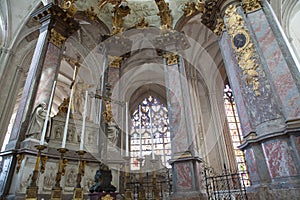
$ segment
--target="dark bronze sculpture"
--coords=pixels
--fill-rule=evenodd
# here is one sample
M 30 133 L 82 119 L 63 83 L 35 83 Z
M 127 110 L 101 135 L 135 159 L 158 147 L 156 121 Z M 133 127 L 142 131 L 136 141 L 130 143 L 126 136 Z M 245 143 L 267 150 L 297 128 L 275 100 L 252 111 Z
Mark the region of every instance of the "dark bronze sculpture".
M 94 179 L 95 183 L 89 190 L 91 193 L 96 192 L 104 192 L 108 193 L 110 192 L 114 192 L 116 191 L 116 187 L 111 184 L 112 178 L 111 170 L 110 170 L 107 165 L 101 164 L 95 175 Z

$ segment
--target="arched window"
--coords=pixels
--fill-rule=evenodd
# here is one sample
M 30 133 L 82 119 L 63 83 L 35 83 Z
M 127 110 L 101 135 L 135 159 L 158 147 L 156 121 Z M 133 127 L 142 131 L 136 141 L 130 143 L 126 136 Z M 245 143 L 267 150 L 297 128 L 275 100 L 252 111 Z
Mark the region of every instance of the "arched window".
M 170 167 L 167 161 L 171 158 L 171 143 L 169 123 L 168 115 L 168 111 L 166 107 L 156 98 L 150 96 L 147 98 L 145 98 L 133 113 L 131 120 L 132 120 L 132 125 L 130 131 L 130 141 L 131 149 L 130 153 L 131 161 L 131 170 L 136 170 L 140 169 L 140 164 L 145 161 L 145 156 L 157 159 L 166 167 Z
M 243 138 L 241 130 L 241 126 L 239 117 L 238 115 L 236 106 L 232 92 L 232 91 L 229 85 L 226 85 L 224 91 L 224 102 L 226 114 L 230 132 L 234 152 L 237 163 L 238 167 L 237 165 L 238 172 L 241 176 L 242 179 L 245 186 L 250 186 L 250 184 L 248 172 L 245 160 L 244 152 L 238 149 L 238 146 L 240 146 L 242 142 Z

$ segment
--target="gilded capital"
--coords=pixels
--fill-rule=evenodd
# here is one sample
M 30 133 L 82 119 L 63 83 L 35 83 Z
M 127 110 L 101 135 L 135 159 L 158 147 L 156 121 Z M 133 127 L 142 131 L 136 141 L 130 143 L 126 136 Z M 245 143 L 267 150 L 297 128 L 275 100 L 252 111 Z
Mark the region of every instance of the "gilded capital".
M 176 53 L 167 53 L 162 56 L 166 59 L 166 64 L 169 65 L 174 65 L 178 64 L 179 58 L 178 54 Z
M 119 68 L 121 67 L 122 59 L 124 58 L 117 56 L 108 56 L 109 63 L 109 67 L 114 68 Z
M 256 11 L 262 8 L 261 1 L 262 0 L 242 0 L 242 6 L 246 13 L 248 13 Z
M 59 33 L 53 28 L 51 29 L 50 38 L 50 42 L 57 46 L 57 47 L 62 48 L 62 46 L 66 39 L 67 38 L 63 36 Z

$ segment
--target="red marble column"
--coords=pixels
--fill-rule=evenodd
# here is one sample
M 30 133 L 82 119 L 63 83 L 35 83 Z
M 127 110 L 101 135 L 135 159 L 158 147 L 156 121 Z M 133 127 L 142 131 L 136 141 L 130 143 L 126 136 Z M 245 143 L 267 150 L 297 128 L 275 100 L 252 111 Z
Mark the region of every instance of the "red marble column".
M 245 138 L 241 148 L 245 153 L 246 160 L 252 185 L 250 198 L 256 199 L 273 198 L 280 199 L 295 198 L 300 191 L 299 184 L 300 169 L 299 150 L 297 139 L 299 136 L 300 121 L 299 114 L 300 101 L 299 84 L 299 72 L 295 73 L 297 71 L 295 64 L 288 55 L 288 48 L 280 44 L 284 43 L 283 39 L 280 35 L 277 25 L 265 15 L 269 13 L 265 3 L 262 9 L 254 9 L 250 11 L 248 6 L 243 8 L 239 6 L 235 9 L 231 7 L 224 8 L 226 14 L 224 20 L 227 30 L 221 36 L 219 42 L 229 79 L 234 92 L 237 106 L 240 116 Z M 234 46 L 235 36 L 239 33 L 247 34 L 248 39 L 246 45 L 253 44 L 253 55 L 247 59 L 256 59 L 257 68 L 253 70 L 257 71 L 258 90 L 259 94 L 256 93 L 252 82 L 248 85 L 246 79 L 247 73 L 239 56 L 243 51 L 243 47 Z M 236 20 L 234 24 L 231 20 L 240 18 L 242 22 Z M 245 62 L 249 61 L 242 57 Z M 243 24 L 240 27 L 236 24 Z M 240 48 L 237 52 L 236 48 Z

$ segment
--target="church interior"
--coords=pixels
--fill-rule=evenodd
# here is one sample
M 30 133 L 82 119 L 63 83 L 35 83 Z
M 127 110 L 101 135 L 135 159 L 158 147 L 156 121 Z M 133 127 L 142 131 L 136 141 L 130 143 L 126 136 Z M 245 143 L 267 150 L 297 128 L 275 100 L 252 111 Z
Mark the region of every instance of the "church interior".
M 1 90 L 0 107 L 0 200 L 69 200 L 132 200 L 197 200 L 237 199 L 246 200 L 300 199 L 300 73 L 300 2 L 292 0 L 0 0 L 0 86 Z

